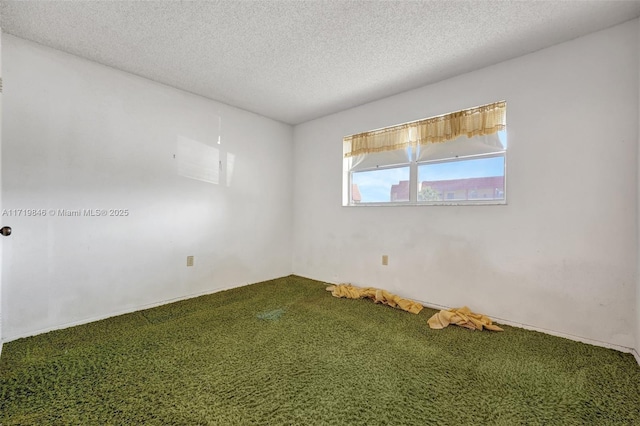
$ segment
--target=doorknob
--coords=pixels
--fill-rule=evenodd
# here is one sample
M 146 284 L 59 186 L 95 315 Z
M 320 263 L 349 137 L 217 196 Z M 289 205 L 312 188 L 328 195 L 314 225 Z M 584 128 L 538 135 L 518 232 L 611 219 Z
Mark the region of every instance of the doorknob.
M 2 236 L 7 236 L 11 235 L 12 230 L 11 227 L 9 227 L 5 226 L 0 229 L 0 234 L 4 235 Z

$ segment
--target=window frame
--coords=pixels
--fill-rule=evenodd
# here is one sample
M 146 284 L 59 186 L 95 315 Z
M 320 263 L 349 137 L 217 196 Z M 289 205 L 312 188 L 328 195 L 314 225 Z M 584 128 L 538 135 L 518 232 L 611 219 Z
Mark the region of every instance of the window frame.
M 346 173 L 342 176 L 348 180 L 345 183 L 347 187 L 347 199 L 345 203 L 343 198 L 343 207 L 365 207 L 396 206 L 452 206 L 507 205 L 508 184 L 507 171 L 507 148 L 497 152 L 459 156 L 434 160 L 427 160 L 417 161 L 418 150 L 417 147 L 411 147 L 410 161 L 407 163 L 401 163 L 370 167 L 355 171 L 350 170 L 346 164 L 343 166 Z M 448 163 L 485 158 L 496 158 L 498 157 L 504 158 L 503 164 L 504 196 L 502 199 L 494 199 L 461 200 L 457 201 L 453 200 L 448 200 L 443 196 L 443 200 L 433 201 L 418 201 L 418 167 L 427 164 L 435 164 Z M 400 168 L 409 166 L 409 201 L 371 202 L 362 202 L 356 203 L 352 201 L 353 173 Z
M 421 201 L 417 200 L 417 205 L 507 205 L 507 149 L 495 153 L 477 154 L 434 160 L 424 160 L 416 163 L 416 168 L 422 165 L 429 164 L 438 164 L 489 158 L 503 158 L 503 185 L 504 197 L 500 199 L 493 198 L 491 199 L 484 199 L 480 198 L 476 200 L 450 200 L 443 197 L 443 200 L 435 201 Z M 416 186 L 418 185 L 418 177 L 416 174 Z M 418 192 L 416 187 L 416 198 Z
M 349 202 L 348 206 L 371 205 L 387 205 L 391 204 L 400 205 L 406 205 L 411 203 L 411 193 L 412 171 L 413 161 L 406 163 L 400 163 L 366 168 L 355 171 L 349 170 L 348 173 L 348 192 L 349 190 L 348 198 Z M 409 167 L 410 199 L 406 201 L 372 202 L 364 202 L 356 203 L 352 202 L 353 176 L 354 173 L 359 173 L 375 171 L 405 168 Z

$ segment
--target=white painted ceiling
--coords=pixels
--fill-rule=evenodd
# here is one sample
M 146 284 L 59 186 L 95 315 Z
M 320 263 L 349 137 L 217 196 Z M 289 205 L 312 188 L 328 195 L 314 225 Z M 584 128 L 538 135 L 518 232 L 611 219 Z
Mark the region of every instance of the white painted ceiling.
M 57 1 L 43 2 L 1 1 L 0 24 L 4 32 L 241 108 L 290 124 L 296 124 L 509 59 L 632 19 L 640 15 L 640 1 L 336 1 L 278 1 L 162 1 L 113 2 L 109 1 Z

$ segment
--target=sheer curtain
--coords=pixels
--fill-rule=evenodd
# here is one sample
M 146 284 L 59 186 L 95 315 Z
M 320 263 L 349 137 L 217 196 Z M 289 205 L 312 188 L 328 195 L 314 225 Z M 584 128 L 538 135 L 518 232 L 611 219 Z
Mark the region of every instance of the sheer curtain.
M 464 141 L 473 138 L 475 145 L 485 145 L 494 150 L 502 145 L 496 137 L 488 137 L 506 128 L 506 101 L 501 101 L 490 104 L 390 127 L 348 136 L 343 139 L 345 158 L 390 151 L 400 151 L 417 145 L 424 146 L 446 142 L 454 142 L 458 145 L 464 145 Z M 359 164 L 363 161 L 354 159 L 353 164 Z M 486 136 L 483 138 L 475 138 L 478 136 Z M 420 151 L 428 151 L 427 148 Z

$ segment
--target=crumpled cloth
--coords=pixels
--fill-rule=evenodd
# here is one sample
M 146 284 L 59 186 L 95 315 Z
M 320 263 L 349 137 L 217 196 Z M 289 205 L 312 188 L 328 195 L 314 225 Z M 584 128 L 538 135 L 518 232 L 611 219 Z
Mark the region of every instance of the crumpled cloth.
M 461 326 L 473 330 L 481 330 L 486 329 L 494 331 L 503 331 L 503 329 L 493 324 L 491 319 L 486 316 L 481 314 L 474 313 L 467 307 L 465 306 L 461 308 L 455 308 L 447 310 L 442 310 L 432 316 L 428 321 L 428 323 L 431 329 L 441 329 L 446 327 L 450 324 Z
M 350 284 L 340 284 L 327 287 L 326 290 L 331 292 L 334 297 L 355 299 L 366 298 L 372 299 L 376 303 L 381 303 L 392 307 L 401 309 L 411 313 L 417 314 L 423 309 L 423 305 L 414 301 L 402 298 L 385 290 L 368 287 L 365 288 L 354 286 Z

